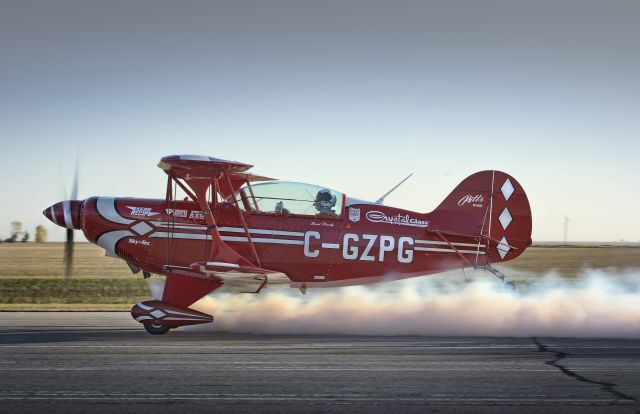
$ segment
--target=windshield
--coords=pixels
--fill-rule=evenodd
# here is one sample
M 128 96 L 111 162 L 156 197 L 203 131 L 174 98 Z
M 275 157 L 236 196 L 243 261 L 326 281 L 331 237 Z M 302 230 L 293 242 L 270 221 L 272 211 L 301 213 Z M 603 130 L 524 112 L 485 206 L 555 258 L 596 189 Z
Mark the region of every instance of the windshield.
M 317 185 L 294 182 L 272 181 L 253 185 L 242 188 L 242 195 L 247 201 L 252 210 L 264 213 L 310 215 L 320 215 L 328 217 L 339 217 L 342 211 L 343 197 L 342 193 Z

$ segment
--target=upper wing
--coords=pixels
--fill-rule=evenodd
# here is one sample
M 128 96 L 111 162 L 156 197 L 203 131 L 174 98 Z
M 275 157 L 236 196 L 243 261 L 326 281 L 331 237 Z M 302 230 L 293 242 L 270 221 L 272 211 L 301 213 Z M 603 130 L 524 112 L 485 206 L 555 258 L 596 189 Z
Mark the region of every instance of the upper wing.
M 214 178 L 224 171 L 228 175 L 232 188 L 233 192 L 237 191 L 243 184 L 247 183 L 263 181 L 270 181 L 276 179 L 245 172 L 253 167 L 253 165 L 232 161 L 224 160 L 212 157 L 196 155 L 173 155 L 163 157 L 158 165 L 164 171 L 168 174 L 174 177 L 186 180 L 197 179 Z M 225 198 L 231 194 L 231 190 L 226 186 L 221 186 L 219 190 Z
M 199 171 L 203 172 L 216 173 L 223 171 L 238 172 L 243 172 L 249 170 L 253 165 L 232 161 L 224 160 L 212 157 L 196 155 L 173 155 L 162 158 L 158 166 L 166 172 L 173 172 L 176 177 L 183 178 L 182 175 Z

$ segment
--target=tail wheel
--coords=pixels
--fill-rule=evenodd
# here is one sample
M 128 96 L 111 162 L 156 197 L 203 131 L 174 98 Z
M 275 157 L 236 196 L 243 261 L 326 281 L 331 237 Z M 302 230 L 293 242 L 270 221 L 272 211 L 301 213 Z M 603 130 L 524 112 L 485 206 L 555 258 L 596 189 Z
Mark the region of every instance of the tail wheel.
M 170 327 L 159 324 L 145 323 L 143 323 L 144 327 L 147 331 L 148 332 L 153 335 L 161 335 L 167 333 L 170 329 Z
M 509 281 L 504 284 L 505 290 L 510 291 L 508 292 L 513 292 L 517 291 L 517 285 L 513 282 Z

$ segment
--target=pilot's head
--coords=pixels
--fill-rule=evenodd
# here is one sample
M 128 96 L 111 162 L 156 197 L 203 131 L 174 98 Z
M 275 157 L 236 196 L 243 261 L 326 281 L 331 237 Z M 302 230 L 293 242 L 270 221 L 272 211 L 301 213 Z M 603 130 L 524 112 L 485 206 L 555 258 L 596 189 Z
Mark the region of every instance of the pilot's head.
M 336 204 L 336 195 L 332 194 L 330 190 L 326 189 L 321 189 L 317 194 L 314 203 L 315 208 L 320 212 L 331 212 L 333 208 Z

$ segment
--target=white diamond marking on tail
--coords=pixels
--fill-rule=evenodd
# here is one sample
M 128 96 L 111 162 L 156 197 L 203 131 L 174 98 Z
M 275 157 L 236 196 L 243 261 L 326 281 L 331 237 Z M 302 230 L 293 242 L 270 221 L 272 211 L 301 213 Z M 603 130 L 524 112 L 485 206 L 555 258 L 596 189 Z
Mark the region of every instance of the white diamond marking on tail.
M 509 246 L 507 239 L 503 236 L 496 248 L 502 260 L 503 259 L 511 249 Z
M 506 200 L 508 200 L 515 190 L 509 178 L 507 178 L 501 188 L 501 191 Z
M 505 208 L 499 217 L 499 220 L 504 230 L 506 230 L 512 220 L 512 217 L 510 213 L 506 207 Z

